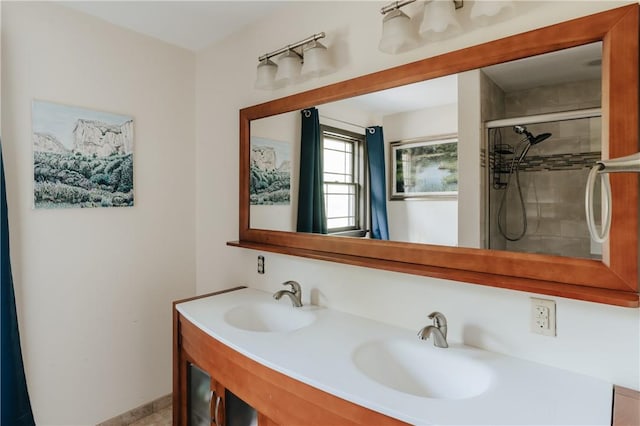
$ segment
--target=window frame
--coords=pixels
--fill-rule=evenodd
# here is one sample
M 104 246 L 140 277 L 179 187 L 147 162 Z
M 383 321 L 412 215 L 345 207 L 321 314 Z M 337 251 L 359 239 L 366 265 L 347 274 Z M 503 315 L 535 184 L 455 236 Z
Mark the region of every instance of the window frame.
M 326 198 L 326 185 L 335 183 L 333 182 L 325 182 L 324 178 L 325 172 L 324 166 L 325 152 L 324 142 L 326 135 L 335 139 L 352 143 L 353 148 L 352 157 L 352 183 L 334 182 L 338 184 L 353 185 L 355 189 L 355 225 L 330 229 L 327 223 L 327 233 L 332 235 L 353 236 L 365 236 L 367 231 L 368 215 L 368 177 L 366 171 L 366 164 L 365 135 L 332 126 L 320 124 L 321 141 L 321 145 L 323 156 L 323 194 Z M 327 201 L 325 197 L 325 206 Z

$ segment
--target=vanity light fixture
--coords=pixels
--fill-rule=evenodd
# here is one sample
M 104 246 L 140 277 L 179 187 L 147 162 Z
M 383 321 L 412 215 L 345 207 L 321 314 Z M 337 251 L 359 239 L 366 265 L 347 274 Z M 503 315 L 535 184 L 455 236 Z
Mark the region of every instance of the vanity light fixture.
M 433 0 L 425 4 L 423 19 L 420 28 L 420 35 L 425 38 L 433 40 L 437 40 L 447 38 L 461 32 L 461 26 L 456 17 L 455 11 L 463 6 L 463 1 Z
M 408 15 L 407 15 L 399 9 L 408 4 L 412 3 L 417 0 L 406 0 L 402 1 L 396 1 L 382 8 L 380 13 L 384 15 L 383 21 L 382 34 L 379 45 L 379 50 L 386 53 L 395 54 L 410 50 L 418 45 L 418 35 Z
M 270 89 L 275 87 L 275 80 L 278 67 L 274 62 L 267 58 L 261 60 L 257 68 L 257 76 L 255 84 L 255 88 L 260 89 Z
M 410 50 L 418 46 L 420 38 L 409 16 L 400 10 L 404 6 L 412 3 L 417 0 L 404 0 L 402 1 L 395 1 L 381 8 L 381 12 L 384 16 L 383 23 L 382 36 L 379 45 L 379 50 L 386 53 L 395 54 Z M 445 38 L 459 31 L 461 27 L 455 16 L 455 10 L 463 7 L 464 0 L 433 0 L 425 2 L 424 14 L 420 30 L 420 36 L 434 39 Z
M 420 45 L 420 39 L 439 40 L 451 37 L 461 32 L 462 28 L 456 16 L 456 10 L 463 8 L 465 0 L 425 0 L 423 14 L 418 36 L 415 26 L 410 17 L 401 10 L 401 8 L 417 0 L 402 0 L 393 2 L 381 8 L 381 12 L 384 16 L 382 34 L 379 45 L 379 50 L 386 53 L 395 54 L 410 50 Z M 469 19 L 474 23 L 482 26 L 502 20 L 511 16 L 515 8 L 513 0 L 474 0 Z
M 302 55 L 294 50 L 290 49 L 278 59 L 277 68 L 277 72 L 275 76 L 275 80 L 280 81 L 284 84 L 294 82 L 300 77 L 302 66 Z
M 475 0 L 474 4 L 471 11 L 470 18 L 479 25 L 484 25 L 484 26 L 508 16 L 514 9 L 513 1 L 506 1 L 502 0 L 498 1 L 494 0 Z
M 323 44 L 316 40 L 315 40 L 303 46 L 303 50 L 305 59 L 302 65 L 301 71 L 303 76 L 314 77 L 318 77 L 327 74 L 333 70 L 327 48 Z
M 317 40 L 325 38 L 325 33 L 321 32 L 289 45 L 263 55 L 258 58 L 257 76 L 254 88 L 261 89 L 274 89 L 312 77 L 316 77 L 327 74 L 333 70 L 327 48 Z M 270 58 L 280 56 L 275 64 Z

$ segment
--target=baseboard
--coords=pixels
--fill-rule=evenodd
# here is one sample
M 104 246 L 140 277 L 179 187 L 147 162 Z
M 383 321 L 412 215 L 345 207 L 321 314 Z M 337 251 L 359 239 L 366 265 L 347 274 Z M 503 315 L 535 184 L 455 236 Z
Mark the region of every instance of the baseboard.
M 172 395 L 170 394 L 164 396 L 126 412 L 115 417 L 100 423 L 95 426 L 126 426 L 163 409 L 171 405 L 172 401 Z

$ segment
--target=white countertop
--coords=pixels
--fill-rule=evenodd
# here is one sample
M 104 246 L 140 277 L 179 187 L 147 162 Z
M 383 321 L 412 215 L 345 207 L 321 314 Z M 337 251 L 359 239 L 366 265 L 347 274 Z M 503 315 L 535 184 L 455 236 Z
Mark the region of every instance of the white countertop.
M 252 289 L 243 289 L 228 293 L 178 304 L 177 309 L 183 316 L 212 337 L 257 362 L 281 373 L 346 400 L 409 423 L 421 425 L 475 425 L 479 424 L 504 425 L 528 424 L 543 425 L 610 425 L 613 388 L 611 384 L 595 378 L 503 355 L 449 342 L 450 348 L 436 350 L 471 358 L 487 366 L 491 372 L 491 384 L 485 392 L 475 397 L 454 400 L 421 397 L 391 389 L 373 380 L 359 370 L 353 363 L 353 351 L 366 342 L 390 339 L 417 340 L 416 331 L 405 329 L 341 312 L 314 306 L 295 308 L 313 312 L 317 318 L 310 326 L 287 332 L 261 332 L 241 330 L 230 325 L 224 320 L 225 313 L 234 307 L 254 303 L 283 304 L 290 306 L 288 297 L 276 302 L 269 293 Z M 423 344 L 434 347 L 430 339 Z

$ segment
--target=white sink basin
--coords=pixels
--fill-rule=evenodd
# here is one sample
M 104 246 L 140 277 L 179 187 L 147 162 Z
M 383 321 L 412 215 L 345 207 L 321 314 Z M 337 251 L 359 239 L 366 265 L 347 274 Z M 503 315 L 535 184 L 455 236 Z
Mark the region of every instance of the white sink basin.
M 383 385 L 401 392 L 427 398 L 456 400 L 469 398 L 482 394 L 492 382 L 492 371 L 483 364 L 454 348 L 435 348 L 431 341 L 383 340 L 368 342 L 358 347 L 353 354 L 353 360 L 358 369 L 370 378 Z
M 234 327 L 244 330 L 262 332 L 281 332 L 292 331 L 310 325 L 315 319 L 315 315 L 311 312 L 285 305 L 283 301 L 283 304 L 255 303 L 236 306 L 227 311 L 224 316 L 225 322 Z

